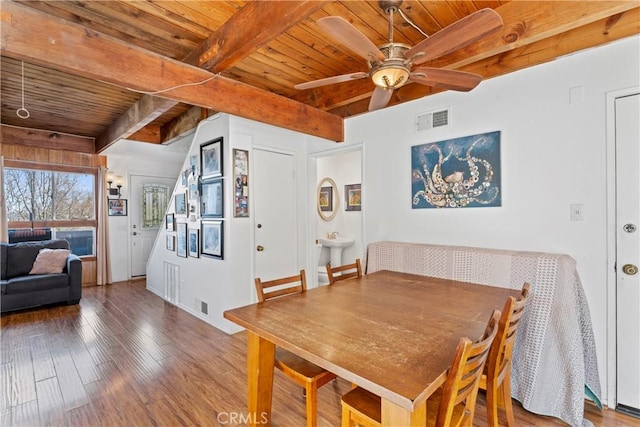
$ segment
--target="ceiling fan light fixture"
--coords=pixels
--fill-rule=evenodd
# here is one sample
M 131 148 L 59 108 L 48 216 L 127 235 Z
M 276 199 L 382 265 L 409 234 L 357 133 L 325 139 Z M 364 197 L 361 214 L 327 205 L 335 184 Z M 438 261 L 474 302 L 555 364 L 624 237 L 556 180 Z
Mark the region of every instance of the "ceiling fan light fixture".
M 371 71 L 371 78 L 373 83 L 380 87 L 387 89 L 396 89 L 404 85 L 408 80 L 411 71 L 405 66 L 401 64 L 390 64 L 388 65 L 383 65 Z
M 404 53 L 411 47 L 407 45 L 399 43 L 388 43 L 377 47 L 387 58 L 380 62 L 370 62 L 370 72 L 371 78 L 374 84 L 385 89 L 395 89 L 400 87 L 407 83 L 409 77 L 411 72 L 411 63 L 406 61 Z

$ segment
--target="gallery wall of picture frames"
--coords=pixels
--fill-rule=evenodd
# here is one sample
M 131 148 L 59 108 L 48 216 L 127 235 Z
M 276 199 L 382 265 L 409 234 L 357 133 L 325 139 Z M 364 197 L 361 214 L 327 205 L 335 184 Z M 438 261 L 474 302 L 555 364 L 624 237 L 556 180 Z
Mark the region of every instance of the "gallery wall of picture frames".
M 173 212 L 166 215 L 165 223 L 166 237 L 166 249 L 175 252 L 177 256 L 194 258 L 207 257 L 223 260 L 224 252 L 224 193 L 225 179 L 224 175 L 223 138 L 219 137 L 200 144 L 199 154 L 191 155 L 186 169 L 180 174 L 178 190 L 174 194 Z M 248 189 L 249 175 L 249 151 L 234 149 L 232 153 L 233 187 L 233 217 L 240 218 L 249 216 L 249 193 Z

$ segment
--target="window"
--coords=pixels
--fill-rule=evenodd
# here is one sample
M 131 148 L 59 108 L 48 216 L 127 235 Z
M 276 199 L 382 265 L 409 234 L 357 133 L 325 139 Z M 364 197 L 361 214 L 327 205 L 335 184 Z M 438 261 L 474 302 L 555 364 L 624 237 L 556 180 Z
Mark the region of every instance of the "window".
M 46 229 L 51 232 L 51 237 L 67 239 L 70 243 L 72 252 L 80 256 L 94 254 L 94 247 L 96 223 L 95 194 L 95 174 L 90 172 L 72 172 L 49 170 L 9 168 L 5 167 L 5 190 L 7 214 L 10 228 L 18 230 L 28 228 Z

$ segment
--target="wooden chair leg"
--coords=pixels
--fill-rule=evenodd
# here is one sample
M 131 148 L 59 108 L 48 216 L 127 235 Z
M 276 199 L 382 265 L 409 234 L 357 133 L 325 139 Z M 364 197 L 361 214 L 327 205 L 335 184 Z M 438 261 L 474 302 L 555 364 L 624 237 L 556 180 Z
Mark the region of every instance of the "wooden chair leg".
M 486 384 L 486 395 L 487 417 L 487 425 L 490 427 L 499 427 L 498 414 L 498 404 L 499 394 L 496 386 L 494 382 L 488 380 Z
M 341 427 L 351 427 L 352 425 L 350 417 L 350 410 L 348 406 L 343 403 L 342 404 Z
M 510 376 L 506 375 L 501 385 L 502 393 L 504 404 L 504 406 L 507 418 L 507 422 L 509 427 L 514 427 L 515 425 L 514 415 L 512 403 L 511 393 Z
M 307 427 L 317 427 L 317 384 L 313 382 L 307 384 L 306 389 L 306 409 L 307 423 Z

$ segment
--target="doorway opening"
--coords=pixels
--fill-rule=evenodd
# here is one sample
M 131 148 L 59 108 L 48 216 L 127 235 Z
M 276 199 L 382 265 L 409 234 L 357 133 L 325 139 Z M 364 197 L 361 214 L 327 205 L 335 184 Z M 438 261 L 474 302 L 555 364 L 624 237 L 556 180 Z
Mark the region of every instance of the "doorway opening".
M 326 285 L 325 264 L 330 261 L 337 263 L 339 258 L 341 264 L 352 263 L 357 258 L 363 258 L 365 247 L 364 222 L 365 204 L 363 174 L 364 157 L 362 143 L 352 146 L 311 155 L 309 162 L 309 185 L 311 221 L 312 245 L 310 249 L 310 263 L 308 279 L 310 286 Z M 334 239 L 338 237 L 353 242 L 340 249 L 340 254 L 336 256 L 335 249 L 321 244 L 320 240 Z

